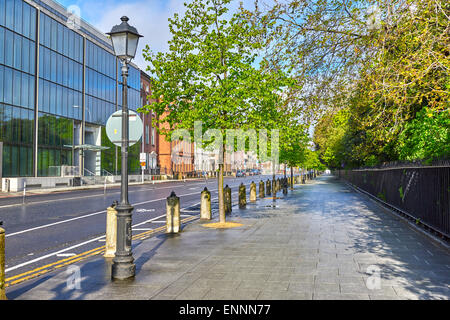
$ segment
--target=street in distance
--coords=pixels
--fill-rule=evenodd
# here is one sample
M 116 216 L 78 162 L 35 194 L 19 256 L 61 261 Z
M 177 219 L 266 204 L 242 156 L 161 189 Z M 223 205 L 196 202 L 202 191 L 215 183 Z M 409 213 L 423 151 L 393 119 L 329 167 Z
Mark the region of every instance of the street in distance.
M 188 303 L 185 307 L 181 307 L 179 311 L 179 315 L 203 315 L 209 318 L 214 311 L 219 312 L 223 312 L 224 315 L 267 315 L 270 309 L 270 305 L 244 305 L 240 304 L 234 305 L 224 305 L 222 309 L 214 309 L 214 307 L 188 306 L 190 305 Z

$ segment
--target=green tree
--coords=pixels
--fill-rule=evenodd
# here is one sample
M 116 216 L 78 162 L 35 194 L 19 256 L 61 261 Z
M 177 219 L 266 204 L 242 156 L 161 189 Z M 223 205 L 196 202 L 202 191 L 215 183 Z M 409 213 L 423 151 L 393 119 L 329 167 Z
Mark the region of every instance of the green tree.
M 186 13 L 182 18 L 177 14 L 168 20 L 172 38 L 169 42 L 169 52 L 153 54 L 148 46 L 144 51 L 144 57 L 149 63 L 148 71 L 152 74 L 153 87 L 152 96 L 157 102 L 145 108 L 155 110 L 160 117 L 158 121 L 168 123 L 167 136 L 177 129 L 186 129 L 192 135 L 196 121 L 201 121 L 203 134 L 209 129 L 218 129 L 223 140 L 227 129 L 250 129 L 269 128 L 276 125 L 278 106 L 282 105 L 281 88 L 287 85 L 286 78 L 282 72 L 261 67 L 255 67 L 257 54 L 261 47 L 261 42 L 256 40 L 260 37 L 261 31 L 249 22 L 243 10 L 229 12 L 230 0 L 195 0 L 186 4 Z M 219 194 L 219 214 L 220 222 L 225 222 L 225 216 L 223 198 L 223 176 L 224 166 L 222 162 L 219 166 L 218 188 Z M 217 142 L 217 137 L 201 142 L 208 143 Z M 225 151 L 224 144 L 222 146 L 221 156 Z

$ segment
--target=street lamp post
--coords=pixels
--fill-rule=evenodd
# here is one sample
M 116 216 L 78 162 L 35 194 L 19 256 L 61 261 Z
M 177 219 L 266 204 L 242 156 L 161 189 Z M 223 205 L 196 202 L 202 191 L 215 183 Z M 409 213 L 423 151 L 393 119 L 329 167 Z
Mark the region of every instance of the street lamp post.
M 128 201 L 128 157 L 129 135 L 129 115 L 127 103 L 127 89 L 128 63 L 134 58 L 140 36 L 136 29 L 128 24 L 128 17 L 121 17 L 122 23 L 113 27 L 109 34 L 111 38 L 115 54 L 122 63 L 122 88 L 123 92 L 122 101 L 122 130 L 121 153 L 122 166 L 121 169 L 121 189 L 120 204 L 116 206 L 117 216 L 117 243 L 115 256 L 113 260 L 112 271 L 112 278 L 122 280 L 134 277 L 135 273 L 135 266 L 131 248 L 132 240 L 132 213 L 133 208 Z

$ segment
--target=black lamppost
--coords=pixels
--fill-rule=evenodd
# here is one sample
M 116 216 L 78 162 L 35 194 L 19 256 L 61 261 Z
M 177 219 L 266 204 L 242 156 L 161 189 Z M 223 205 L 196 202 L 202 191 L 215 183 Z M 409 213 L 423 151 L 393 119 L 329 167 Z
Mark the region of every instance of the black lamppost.
M 139 39 L 141 37 L 135 28 L 128 24 L 128 16 L 121 17 L 122 23 L 113 27 L 109 34 L 111 38 L 115 54 L 122 63 L 122 88 L 123 92 L 122 111 L 122 131 L 121 154 L 122 165 L 121 168 L 121 191 L 120 204 L 116 206 L 117 214 L 117 243 L 115 256 L 113 260 L 112 271 L 112 278 L 122 280 L 134 277 L 135 273 L 135 266 L 131 248 L 132 242 L 132 213 L 133 208 L 128 201 L 128 157 L 129 135 L 129 115 L 127 103 L 127 88 L 128 64 L 135 56 Z

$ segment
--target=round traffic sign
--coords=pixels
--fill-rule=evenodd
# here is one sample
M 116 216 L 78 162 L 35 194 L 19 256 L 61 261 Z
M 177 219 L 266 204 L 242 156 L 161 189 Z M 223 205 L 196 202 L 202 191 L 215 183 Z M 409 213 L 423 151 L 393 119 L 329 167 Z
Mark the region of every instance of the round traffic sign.
M 106 124 L 106 132 L 108 137 L 111 142 L 120 147 L 122 146 L 122 110 L 118 110 L 111 115 L 108 120 Z M 128 110 L 129 114 L 129 146 L 133 145 L 140 140 L 143 132 L 143 125 L 142 121 L 137 113 L 131 110 Z

